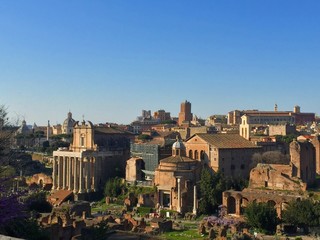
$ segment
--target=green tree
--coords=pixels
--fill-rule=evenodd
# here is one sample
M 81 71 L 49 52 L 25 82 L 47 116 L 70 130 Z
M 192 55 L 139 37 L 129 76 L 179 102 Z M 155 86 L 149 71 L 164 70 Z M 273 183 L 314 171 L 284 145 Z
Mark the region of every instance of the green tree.
M 121 178 L 115 177 L 116 178 L 109 179 L 106 183 L 104 190 L 104 194 L 105 196 L 114 197 L 118 197 L 122 192 L 123 187 L 124 189 L 124 184 L 123 186 Z
M 38 193 L 34 193 L 26 197 L 25 202 L 30 212 L 31 211 L 35 211 L 41 213 L 47 213 L 51 212 L 52 208 L 52 207 L 48 201 L 46 199 L 46 193 L 44 192 L 36 192 Z
M 215 204 L 214 197 L 217 193 L 214 193 L 214 179 L 212 175 L 208 169 L 203 169 L 201 173 L 200 188 L 200 193 L 199 212 L 205 214 L 213 213 L 214 211 L 214 206 Z
M 216 172 L 210 172 L 210 170 L 205 168 L 201 171 L 200 189 L 200 193 L 199 212 L 205 214 L 213 213 L 218 207 L 218 206 L 222 204 L 222 194 L 225 190 L 232 189 L 240 191 L 247 186 L 248 182 L 242 179 L 233 178 L 229 177 L 225 177 L 220 171 Z
M 298 137 L 298 134 L 290 134 L 288 135 L 283 136 L 281 135 L 276 135 L 275 138 L 276 136 L 276 141 L 285 143 L 290 144 L 293 140 L 294 139 Z
M 151 140 L 152 138 L 150 135 L 146 134 L 142 134 L 138 136 L 138 139 L 141 140 Z
M 279 223 L 279 219 L 278 219 L 276 210 L 274 207 L 267 203 L 260 203 L 252 202 L 246 207 L 244 215 L 245 217 L 248 225 L 261 231 L 268 233 L 274 233 L 276 229 L 277 224 Z
M 282 215 L 282 220 L 286 223 L 292 224 L 292 225 L 303 228 L 307 231 L 308 231 L 308 227 L 314 226 L 318 226 L 320 222 L 319 223 L 320 217 L 320 203 L 315 203 L 313 202 L 309 199 L 303 199 L 305 200 L 297 201 L 293 201 L 288 204 Z

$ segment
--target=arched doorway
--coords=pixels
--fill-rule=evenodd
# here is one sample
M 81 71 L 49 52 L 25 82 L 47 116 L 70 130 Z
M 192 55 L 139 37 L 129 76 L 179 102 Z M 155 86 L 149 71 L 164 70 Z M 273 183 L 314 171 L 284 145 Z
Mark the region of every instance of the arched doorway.
M 192 150 L 189 150 L 189 156 L 188 157 L 192 159 L 193 157 L 193 155 Z
M 267 203 L 269 206 L 275 207 L 276 206 L 276 202 L 272 200 L 268 200 Z
M 236 212 L 236 201 L 234 197 L 230 196 L 229 198 L 228 196 L 227 203 L 227 213 L 230 214 L 235 214 Z

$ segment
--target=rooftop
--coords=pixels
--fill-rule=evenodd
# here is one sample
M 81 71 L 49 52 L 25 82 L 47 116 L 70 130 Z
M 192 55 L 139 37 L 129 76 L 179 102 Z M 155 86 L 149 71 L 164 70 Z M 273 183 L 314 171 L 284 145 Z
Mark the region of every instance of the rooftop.
M 252 142 L 245 139 L 239 135 L 237 134 L 212 134 L 200 133 L 193 136 L 197 136 L 199 137 L 211 145 L 212 145 L 220 149 L 225 149 L 246 148 L 260 148 L 260 146 L 257 146 L 253 143 Z

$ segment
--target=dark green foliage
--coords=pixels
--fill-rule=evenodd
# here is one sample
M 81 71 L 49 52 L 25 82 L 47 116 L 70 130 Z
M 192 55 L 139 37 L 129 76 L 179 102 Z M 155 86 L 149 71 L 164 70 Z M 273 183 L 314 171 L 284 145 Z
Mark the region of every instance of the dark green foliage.
M 276 210 L 274 207 L 267 203 L 259 203 L 253 202 L 249 204 L 245 210 L 245 214 L 244 215 L 246 219 L 248 225 L 259 230 L 260 231 L 264 231 L 264 232 L 273 234 L 275 232 L 277 224 L 279 223 L 279 219 L 278 219 Z
M 280 135 L 276 135 L 276 141 L 279 142 L 287 143 L 288 144 L 292 142 L 293 140 L 294 139 L 298 137 L 298 134 L 291 134 L 284 136 Z
M 47 235 L 38 225 L 36 221 L 30 218 L 31 215 L 26 205 L 19 200 L 22 198 L 22 193 L 12 193 L 11 188 L 12 184 L 8 185 L 7 183 L 12 181 L 14 176 L 18 175 L 21 169 L 25 173 L 31 170 L 33 171 L 40 166 L 34 161 L 32 161 L 30 156 L 27 156 L 19 151 L 12 150 L 10 145 L 12 141 L 16 127 L 11 127 L 8 121 L 6 108 L 0 104 L 0 180 L 0 234 L 26 239 L 42 240 L 50 239 Z
M 42 145 L 43 149 L 49 148 L 50 146 L 49 141 L 44 141 Z
M 129 193 L 133 193 L 134 196 L 138 196 L 140 194 L 155 194 L 157 191 L 156 187 L 140 186 L 133 185 L 131 186 L 127 186 L 127 189 L 126 189 Z
M 42 164 L 38 161 L 33 161 L 31 155 L 27 153 L 19 152 L 15 152 L 17 153 L 13 153 L 15 158 L 11 158 L 9 161 L 9 165 L 13 167 L 16 171 L 16 175 L 20 175 L 20 171 L 22 171 L 23 175 L 30 176 L 39 173 L 50 173 L 49 169 L 48 169 Z
M 199 204 L 199 212 L 205 214 L 209 214 L 214 212 L 214 208 L 215 204 L 213 190 L 214 181 L 213 177 L 210 173 L 208 169 L 203 169 L 201 173 L 200 188 L 200 194 L 201 198 Z
M 109 179 L 106 183 L 104 190 L 104 194 L 105 196 L 114 197 L 118 197 L 122 192 L 122 188 L 123 190 L 124 186 L 122 182 L 121 178 L 116 177 L 112 179 Z
M 320 223 L 320 203 L 318 202 L 312 202 L 312 201 L 308 199 L 303 199 L 305 200 L 297 201 L 293 201 L 288 204 L 282 215 L 282 220 L 286 223 L 291 224 L 298 227 L 302 227 L 306 229 L 307 227 L 318 226 Z
M 150 140 L 153 138 L 149 135 L 145 134 L 142 134 L 138 136 L 138 139 L 141 140 Z
M 39 193 L 34 193 L 29 196 L 25 199 L 25 202 L 30 212 L 31 211 L 35 211 L 41 213 L 47 213 L 51 212 L 52 208 L 52 207 L 46 199 L 46 193 L 44 192 L 37 192 Z
M 203 214 L 207 214 L 214 213 L 215 210 L 217 210 L 218 206 L 222 204 L 222 195 L 223 191 L 230 189 L 239 190 L 239 191 L 246 187 L 248 182 L 246 180 L 233 178 L 229 177 L 226 177 L 220 172 L 211 173 L 209 169 L 203 169 L 201 173 L 200 188 L 200 193 L 199 212 Z
M 153 138 L 149 135 L 145 134 L 142 134 L 138 136 L 138 139 L 141 140 L 150 140 Z
M 2 232 L 3 233 L 10 236 L 15 237 L 26 239 L 35 240 L 49 240 L 50 238 L 47 232 L 40 228 L 39 227 L 36 221 L 31 219 L 18 218 L 18 219 L 13 220 L 6 225 Z

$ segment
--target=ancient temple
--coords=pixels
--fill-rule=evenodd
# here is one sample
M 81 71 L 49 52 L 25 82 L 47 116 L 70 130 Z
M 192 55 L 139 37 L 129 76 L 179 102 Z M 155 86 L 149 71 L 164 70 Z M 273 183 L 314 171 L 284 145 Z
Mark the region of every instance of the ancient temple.
M 200 180 L 201 162 L 190 158 L 186 157 L 186 149 L 183 143 L 179 139 L 172 145 L 172 156 L 166 158 L 160 161 L 160 163 L 155 171 L 154 183 L 157 188 L 158 194 L 158 203 L 162 208 L 166 208 L 180 212 L 192 212 L 196 213 L 197 209 L 196 183 Z
M 131 134 L 109 127 L 94 126 L 89 120 L 87 124 L 84 120 L 82 123 L 76 122 L 73 128 L 73 142 L 69 148 L 62 148 L 53 152 L 53 171 L 52 175 L 53 181 L 53 190 L 60 190 L 60 189 L 73 191 L 76 194 L 88 193 L 96 191 L 103 188 L 108 178 L 118 175 L 124 175 L 126 158 L 128 159 L 130 152 L 130 142 Z

